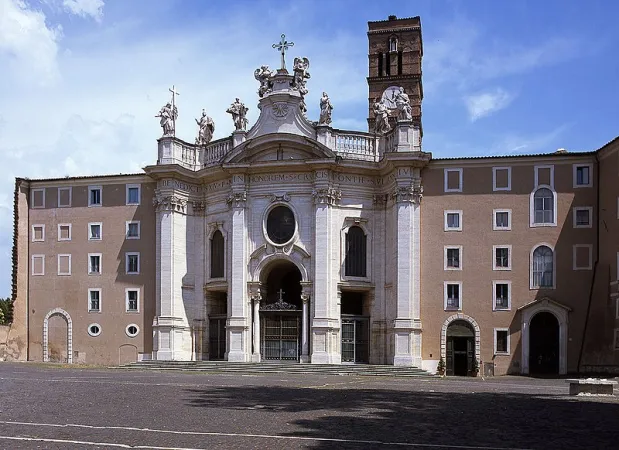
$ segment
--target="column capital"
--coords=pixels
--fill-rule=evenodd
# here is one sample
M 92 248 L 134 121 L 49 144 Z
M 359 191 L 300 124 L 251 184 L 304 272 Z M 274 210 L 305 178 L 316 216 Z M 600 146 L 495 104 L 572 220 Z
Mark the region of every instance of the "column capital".
M 157 212 L 166 211 L 171 211 L 175 212 L 186 213 L 187 200 L 180 197 L 176 195 L 166 195 L 156 191 L 155 196 L 153 199 L 153 205 Z
M 331 206 L 335 205 L 339 203 L 342 195 L 341 190 L 336 189 L 332 187 L 325 188 L 318 188 L 313 190 L 312 195 L 314 199 L 314 204 L 326 204 Z
M 228 205 L 232 206 L 235 208 L 244 208 L 246 203 L 247 197 L 247 191 L 241 191 L 239 192 L 233 192 L 228 196 L 226 200 Z
M 303 303 L 304 304 L 308 303 L 310 299 L 310 295 L 306 293 L 302 293 L 301 295 L 301 299 Z
M 423 196 L 423 187 L 421 184 L 421 178 L 414 178 L 410 186 L 398 186 L 393 190 L 391 194 L 391 198 L 397 202 L 395 203 L 400 203 L 404 202 L 407 203 L 420 204 L 421 200 Z

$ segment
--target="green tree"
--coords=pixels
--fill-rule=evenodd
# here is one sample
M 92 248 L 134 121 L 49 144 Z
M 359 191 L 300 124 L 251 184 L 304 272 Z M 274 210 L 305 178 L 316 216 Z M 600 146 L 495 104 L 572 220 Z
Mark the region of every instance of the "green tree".
M 0 324 L 8 324 L 12 323 L 13 317 L 13 301 L 9 298 L 4 299 L 0 299 Z

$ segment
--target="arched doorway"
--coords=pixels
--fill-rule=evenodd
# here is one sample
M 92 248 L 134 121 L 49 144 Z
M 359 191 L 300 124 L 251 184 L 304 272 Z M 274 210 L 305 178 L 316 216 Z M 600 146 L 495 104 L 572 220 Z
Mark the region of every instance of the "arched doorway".
M 446 332 L 446 375 L 466 376 L 472 374 L 473 362 L 475 355 L 475 332 L 470 323 L 464 320 L 455 320 L 448 325 Z
M 73 360 L 72 331 L 72 320 L 69 314 L 61 308 L 55 308 L 47 313 L 43 322 L 43 362 L 65 362 L 71 364 Z
M 541 375 L 555 375 L 559 374 L 560 334 L 560 329 L 558 320 L 553 314 L 547 311 L 543 311 L 534 315 L 530 322 L 529 335 L 529 373 Z
M 302 276 L 296 265 L 289 261 L 277 261 L 270 269 L 262 281 L 262 300 L 260 304 L 260 350 L 261 360 L 270 361 L 298 361 L 301 354 L 302 344 L 301 340 L 302 320 L 302 302 L 301 297 L 302 289 L 301 284 Z

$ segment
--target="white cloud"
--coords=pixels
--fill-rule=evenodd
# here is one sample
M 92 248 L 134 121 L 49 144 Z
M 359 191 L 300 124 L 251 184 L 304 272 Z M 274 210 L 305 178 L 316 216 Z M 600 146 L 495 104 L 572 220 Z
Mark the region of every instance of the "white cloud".
M 475 121 L 483 117 L 487 116 L 508 106 L 514 98 L 514 96 L 501 88 L 497 88 L 491 91 L 483 92 L 468 96 L 464 98 L 465 103 L 468 110 L 471 121 Z
M 65 9 L 73 14 L 85 17 L 89 16 L 98 22 L 101 22 L 103 17 L 103 10 L 104 4 L 103 0 L 63 0 L 63 5 Z
M 33 82 L 37 85 L 46 85 L 58 80 L 59 72 L 56 59 L 58 51 L 58 42 L 62 35 L 62 29 L 59 25 L 54 27 L 47 24 L 45 15 L 40 11 L 35 10 L 30 7 L 22 0 L 0 0 L 0 66 L 9 67 L 18 79 L 28 82 Z

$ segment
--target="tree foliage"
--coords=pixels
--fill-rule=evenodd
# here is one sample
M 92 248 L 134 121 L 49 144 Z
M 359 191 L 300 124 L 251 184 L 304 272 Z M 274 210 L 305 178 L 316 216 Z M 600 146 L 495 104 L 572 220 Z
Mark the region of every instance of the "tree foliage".
M 13 301 L 9 298 L 4 299 L 0 298 L 0 325 L 6 325 L 12 323 L 13 319 Z

